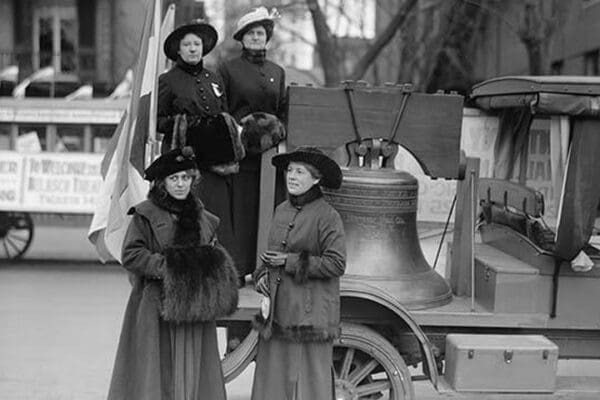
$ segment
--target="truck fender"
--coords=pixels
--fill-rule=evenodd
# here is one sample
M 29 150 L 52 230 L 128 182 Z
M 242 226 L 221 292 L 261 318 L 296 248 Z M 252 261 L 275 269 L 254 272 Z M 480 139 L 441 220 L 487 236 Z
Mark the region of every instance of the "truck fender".
M 341 280 L 340 293 L 340 298 L 349 297 L 359 298 L 377 303 L 389 310 L 404 321 L 415 335 L 421 345 L 430 374 L 430 379 L 434 387 L 437 389 L 438 381 L 438 375 L 435 358 L 433 351 L 431 342 L 407 309 L 401 304 L 389 293 L 380 289 L 375 286 L 360 281 L 344 279 Z

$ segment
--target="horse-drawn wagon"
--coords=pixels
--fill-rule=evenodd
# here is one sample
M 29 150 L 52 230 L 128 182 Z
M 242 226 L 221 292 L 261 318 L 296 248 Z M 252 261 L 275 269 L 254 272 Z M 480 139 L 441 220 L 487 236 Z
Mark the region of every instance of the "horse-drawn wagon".
M 25 255 L 34 237 L 34 216 L 51 214 L 63 216 L 70 215 L 91 215 L 94 211 L 95 199 L 101 184 L 100 166 L 103 152 L 118 123 L 125 108 L 125 100 L 74 100 L 38 98 L 16 99 L 7 97 L 0 99 L 0 259 L 15 259 Z

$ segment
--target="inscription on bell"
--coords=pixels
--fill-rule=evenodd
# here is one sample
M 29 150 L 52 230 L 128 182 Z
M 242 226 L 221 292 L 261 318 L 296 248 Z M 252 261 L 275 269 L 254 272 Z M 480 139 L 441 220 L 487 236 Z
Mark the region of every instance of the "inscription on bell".
M 361 282 L 384 287 L 410 309 L 417 309 L 440 306 L 449 302 L 453 298 L 449 286 L 441 276 L 429 266 L 422 252 L 417 232 L 418 180 L 408 173 L 384 168 L 378 170 L 346 168 L 343 172 L 343 182 L 340 190 L 323 190 L 330 204 L 338 210 L 343 221 L 346 234 L 347 265 L 345 279 L 356 279 Z

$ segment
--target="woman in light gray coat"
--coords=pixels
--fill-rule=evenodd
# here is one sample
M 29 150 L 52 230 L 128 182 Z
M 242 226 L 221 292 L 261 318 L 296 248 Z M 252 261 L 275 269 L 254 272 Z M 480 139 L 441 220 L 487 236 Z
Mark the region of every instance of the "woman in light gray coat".
M 268 243 L 268 251 L 261 255 L 262 264 L 254 274 L 257 290 L 270 298 L 268 312 L 255 317 L 255 326 L 260 331 L 260 335 L 252 395 L 253 400 L 277 399 L 282 400 L 318 400 L 333 399 L 334 388 L 332 371 L 333 363 L 333 339 L 339 335 L 340 312 L 339 277 L 345 272 L 345 241 L 343 225 L 339 214 L 323 197 L 320 186 L 339 188 L 342 180 L 341 170 L 335 162 L 315 147 L 300 147 L 294 151 L 273 157 L 273 165 L 285 170 L 288 199 L 277 207 L 271 227 Z

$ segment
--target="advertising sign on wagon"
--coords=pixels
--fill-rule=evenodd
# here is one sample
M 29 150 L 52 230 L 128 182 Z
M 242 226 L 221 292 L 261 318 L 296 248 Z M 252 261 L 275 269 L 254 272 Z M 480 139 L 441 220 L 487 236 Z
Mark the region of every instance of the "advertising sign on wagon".
M 96 196 L 100 189 L 101 181 L 100 167 L 102 155 L 96 154 L 74 153 L 50 153 L 28 154 L 13 152 L 1 152 L 0 173 L 0 186 L 4 195 L 0 199 L 0 210 L 64 213 L 93 213 Z
M 0 210 L 15 210 L 19 206 L 21 184 L 22 170 L 22 156 L 16 153 L 10 152 L 0 152 Z

